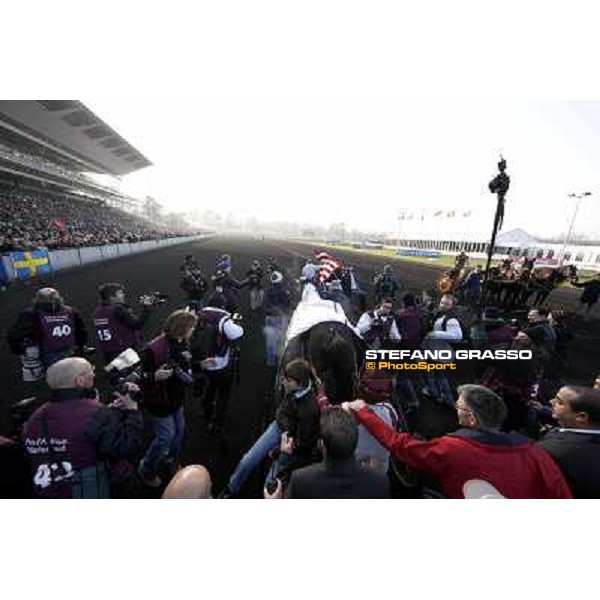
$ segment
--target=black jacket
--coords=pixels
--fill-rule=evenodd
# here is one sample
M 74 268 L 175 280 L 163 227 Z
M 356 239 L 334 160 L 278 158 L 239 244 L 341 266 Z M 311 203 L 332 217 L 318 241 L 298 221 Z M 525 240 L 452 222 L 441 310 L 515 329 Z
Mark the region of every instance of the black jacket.
M 187 394 L 190 386 L 182 381 L 175 373 L 166 381 L 157 383 L 154 380 L 155 372 L 162 365 L 156 363 L 153 351 L 148 347 L 143 350 L 140 356 L 142 372 L 142 379 L 140 383 L 143 398 L 142 407 L 148 410 L 154 417 L 163 418 L 169 416 L 180 409 Z M 189 369 L 189 362 L 182 357 L 181 353 L 189 348 L 187 344 L 169 340 L 169 351 L 167 359 L 168 366 L 177 365 L 185 370 Z
M 141 313 L 138 315 L 134 313 L 132 308 L 123 304 L 117 304 L 113 315 L 124 325 L 130 329 L 136 331 L 141 330 L 147 321 L 150 314 L 150 309 L 147 305 L 142 305 Z
M 556 428 L 545 435 L 537 444 L 551 456 L 560 468 L 571 489 L 574 498 L 600 498 L 600 432 L 586 432 L 582 430 L 564 430 Z
M 390 498 L 390 488 L 389 481 L 386 475 L 373 469 L 362 466 L 354 458 L 346 460 L 332 460 L 313 465 L 294 471 L 291 478 L 286 497 L 293 499 L 377 499 Z
M 296 398 L 293 394 L 286 394 L 283 400 L 279 406 L 276 413 L 276 422 L 282 431 L 288 431 L 290 435 L 295 441 L 295 446 L 294 450 L 302 454 L 310 454 L 315 447 L 320 434 L 319 424 L 320 414 L 317 402 L 315 389 L 313 388 L 300 398 Z

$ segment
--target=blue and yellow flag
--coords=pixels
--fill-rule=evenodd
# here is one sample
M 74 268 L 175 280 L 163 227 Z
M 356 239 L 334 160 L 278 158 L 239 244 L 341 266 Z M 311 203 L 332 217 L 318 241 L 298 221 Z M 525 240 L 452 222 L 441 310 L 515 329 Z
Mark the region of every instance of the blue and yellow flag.
M 24 280 L 46 274 L 51 273 L 48 251 L 47 249 L 41 249 L 27 252 L 20 251 L 11 253 L 11 257 L 14 271 L 17 279 Z

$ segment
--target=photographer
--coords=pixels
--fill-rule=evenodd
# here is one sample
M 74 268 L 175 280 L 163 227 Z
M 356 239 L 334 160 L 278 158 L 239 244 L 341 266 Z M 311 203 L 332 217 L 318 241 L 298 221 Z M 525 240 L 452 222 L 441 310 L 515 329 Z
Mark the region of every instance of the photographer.
M 232 315 L 225 309 L 223 296 L 215 294 L 209 301 L 208 306 L 202 309 L 198 314 L 198 325 L 192 343 L 192 353 L 194 361 L 199 364 L 203 374 L 207 380 L 207 384 L 203 398 L 203 405 L 204 415 L 210 432 L 221 438 L 233 381 L 232 348 L 232 342 L 242 337 L 244 332 L 243 328 L 237 323 L 237 315 Z
M 53 392 L 51 398 L 33 413 L 24 426 L 23 441 L 31 463 L 35 498 L 109 498 L 109 461 L 115 462 L 132 456 L 140 450 L 143 440 L 143 422 L 135 401 L 128 395 L 117 395 L 113 403 L 107 407 L 100 402 L 97 391 L 94 387 L 94 367 L 83 358 L 65 358 L 49 367 L 46 376 L 47 383 Z M 134 384 L 127 384 L 130 391 L 136 391 Z
M 386 297 L 381 302 L 379 308 L 365 312 L 360 318 L 357 324 L 357 328 L 362 335 L 369 348 L 377 350 L 388 346 L 390 340 L 401 341 L 401 336 L 398 330 L 392 310 L 392 298 Z
M 87 338 L 87 334 L 83 320 L 77 311 L 71 307 L 64 304 L 64 300 L 55 288 L 42 288 L 36 294 L 32 307 L 27 309 L 20 314 L 16 322 L 8 332 L 8 341 L 11 351 L 23 359 L 34 354 L 38 356 L 42 367 L 47 367 L 64 358 L 83 353 Z
M 201 303 L 202 300 L 208 288 L 208 283 L 206 279 L 203 275 L 199 266 L 196 265 L 191 268 L 186 270 L 183 274 L 183 277 L 180 286 L 187 294 L 187 300 Z
M 94 315 L 94 322 L 97 344 L 102 353 L 105 363 L 109 363 L 125 349 L 130 348 L 137 349 L 141 341 L 141 331 L 150 313 L 151 300 L 149 296 L 142 297 L 142 311 L 140 315 L 136 315 L 130 307 L 125 304 L 125 289 L 123 285 L 116 283 L 106 283 L 99 286 L 100 305 L 96 309 Z
M 158 474 L 159 463 L 164 460 L 173 467 L 177 461 L 184 431 L 183 401 L 193 382 L 190 369 L 191 357 L 189 350 L 189 342 L 197 322 L 197 317 L 191 312 L 183 310 L 176 310 L 166 319 L 162 334 L 150 342 L 141 355 L 142 374 L 141 383 L 143 403 L 149 414 L 154 434 L 154 438 L 140 463 L 138 471 L 143 482 L 150 487 L 159 487 L 162 482 Z
M 250 269 L 246 273 L 246 279 L 242 282 L 242 286 L 249 288 L 251 310 L 254 311 L 262 306 L 264 297 L 264 290 L 262 284 L 264 273 L 262 268 L 258 260 L 254 260 Z

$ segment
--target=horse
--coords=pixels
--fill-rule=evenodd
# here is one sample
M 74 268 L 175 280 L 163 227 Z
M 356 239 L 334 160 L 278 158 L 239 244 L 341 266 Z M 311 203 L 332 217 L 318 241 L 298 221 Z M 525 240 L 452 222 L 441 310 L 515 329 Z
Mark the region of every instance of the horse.
M 362 360 L 360 356 L 361 343 L 350 328 L 342 322 L 326 321 L 314 325 L 307 331 L 289 341 L 281 361 L 282 366 L 295 359 L 301 358 L 307 360 L 313 367 L 317 376 L 323 383 L 326 396 L 331 404 L 337 404 L 354 399 L 358 381 L 358 373 Z M 277 379 L 279 390 L 281 378 L 279 375 Z
M 536 294 L 533 299 L 532 306 L 541 306 L 546 300 L 552 291 L 567 280 L 572 282 L 577 279 L 576 268 L 574 271 L 571 265 L 559 267 L 540 267 L 534 268 L 531 276 L 530 285 L 532 289 Z

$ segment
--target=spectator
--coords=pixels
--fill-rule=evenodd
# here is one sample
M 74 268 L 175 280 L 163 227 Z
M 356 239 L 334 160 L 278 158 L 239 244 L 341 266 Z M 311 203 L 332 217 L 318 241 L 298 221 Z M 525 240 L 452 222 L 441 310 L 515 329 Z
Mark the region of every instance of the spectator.
M 23 435 L 24 444 L 30 458 L 35 496 L 39 498 L 109 498 L 109 470 L 114 461 L 131 457 L 140 450 L 143 440 L 143 423 L 136 404 L 129 395 L 119 395 L 109 408 L 102 404 L 94 387 L 94 367 L 83 358 L 66 358 L 52 365 L 47 372 L 47 383 L 52 391 L 51 399 L 35 411 L 25 424 Z M 127 384 L 129 391 L 136 391 L 134 384 Z
M 398 422 L 398 415 L 391 402 L 393 395 L 393 381 L 385 371 L 365 371 L 362 376 L 359 387 L 359 397 L 365 401 L 370 406 L 372 411 L 388 426 L 395 429 Z M 389 450 L 382 446 L 363 425 L 359 425 L 359 434 L 357 448 L 355 454 L 356 459 L 363 465 L 376 469 L 385 474 L 388 472 L 389 462 Z
M 500 428 L 506 416 L 506 406 L 499 396 L 483 386 L 469 384 L 458 387 L 459 396 L 456 406 L 459 423 L 462 428 L 451 434 L 427 441 L 418 440 L 406 433 L 398 433 L 381 421 L 361 399 L 341 406 L 348 410 L 353 411 L 359 423 L 363 424 L 396 459 L 404 462 L 414 469 L 425 471 L 435 477 L 444 496 L 453 499 L 481 497 L 478 490 L 484 483 L 489 491 L 493 487 L 493 495 L 509 498 L 571 498 L 571 492 L 559 469 L 549 456 L 524 435 L 500 433 Z
M 209 472 L 206 468 L 200 465 L 190 465 L 178 471 L 174 476 L 163 493 L 162 499 L 212 499 L 212 484 Z
M 397 311 L 396 316 L 396 321 L 402 340 L 401 345 L 402 349 L 413 350 L 419 349 L 422 342 L 425 330 L 424 323 L 424 314 L 420 306 L 417 305 L 415 296 L 411 293 L 407 292 L 402 297 L 403 308 Z M 396 378 L 396 389 L 399 397 L 407 411 L 416 410 L 419 408 L 419 400 L 414 387 L 412 380 L 403 374 L 399 374 Z
M 466 299 L 468 306 L 473 307 L 477 306 L 480 300 L 483 275 L 482 266 L 478 264 L 475 269 L 468 275 L 464 283 L 464 287 L 466 291 Z
M 268 454 L 280 446 L 281 438 L 284 433 L 294 440 L 294 444 L 286 454 L 282 463 L 275 462 L 271 469 L 272 473 L 271 478 L 275 475 L 280 476 L 282 472 L 288 472 L 297 465 L 313 462 L 319 431 L 318 383 L 311 367 L 307 361 L 300 359 L 295 359 L 286 364 L 283 371 L 283 384 L 285 395 L 277 410 L 274 420 L 241 459 L 229 480 L 228 484 L 220 497 L 234 497 L 239 495 L 242 486 L 248 477 Z
M 190 234 L 189 232 L 170 230 L 137 216 L 109 206 L 98 200 L 77 200 L 72 198 L 52 196 L 34 196 L 18 193 L 0 194 L 0 229 L 3 234 L 0 244 L 2 251 L 25 251 L 44 247 L 51 249 L 71 248 L 153 240 Z
M 426 334 L 423 344 L 424 348 L 435 351 L 454 350 L 452 345 L 463 340 L 463 332 L 460 322 L 454 315 L 456 300 L 451 294 L 443 294 L 440 299 L 438 312 L 433 320 L 432 330 Z M 442 370 L 439 374 L 426 374 L 425 378 L 426 386 L 423 390 L 424 395 L 429 396 L 439 402 L 454 406 L 455 402 L 453 389 Z
M 546 308 L 541 307 L 537 308 L 532 308 L 528 314 L 528 319 L 530 326 L 523 331 L 531 337 L 530 333 L 534 331 L 534 334 L 539 331 L 541 335 L 543 345 L 549 354 L 552 354 L 555 348 L 557 337 L 555 330 L 549 320 L 550 311 Z
M 545 435 L 537 444 L 556 461 L 569 485 L 574 498 L 600 498 L 600 390 L 574 386 L 565 386 L 559 390 L 552 402 L 552 413 L 560 427 L 552 430 Z
M 386 475 L 376 470 L 359 464 L 354 457 L 358 441 L 358 427 L 352 418 L 339 408 L 328 408 L 322 414 L 320 420 L 320 431 L 323 453 L 323 462 L 293 471 L 286 496 L 291 499 L 377 499 L 390 497 L 390 486 Z M 265 489 L 265 498 L 283 498 L 283 486 L 281 480 L 278 480 L 276 490 L 272 493 Z M 281 450 L 285 452 L 285 445 L 283 440 Z

